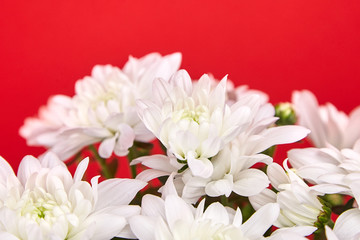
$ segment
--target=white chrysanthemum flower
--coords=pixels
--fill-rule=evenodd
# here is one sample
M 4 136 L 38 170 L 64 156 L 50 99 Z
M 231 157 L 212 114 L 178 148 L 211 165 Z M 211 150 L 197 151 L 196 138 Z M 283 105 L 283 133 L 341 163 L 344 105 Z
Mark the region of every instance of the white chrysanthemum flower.
M 129 221 L 131 229 L 139 240 L 186 240 L 190 239 L 207 240 L 211 239 L 224 240 L 240 240 L 265 239 L 263 235 L 276 219 L 279 213 L 279 208 L 277 203 L 270 203 L 256 211 L 244 224 L 240 209 L 235 210 L 228 207 L 225 207 L 218 202 L 212 203 L 204 211 L 205 199 L 200 202 L 196 209 L 190 204 L 185 202 L 182 198 L 178 197 L 172 179 L 171 175 L 162 190 L 162 198 L 152 195 L 145 195 L 142 200 L 142 206 L 141 215 L 132 217 Z M 271 236 L 266 238 L 270 240 L 292 238 L 290 239 L 303 240 L 303 236 L 311 234 L 314 228 L 292 228 L 277 230 Z
M 304 90 L 302 91 L 296 91 L 293 93 L 292 100 L 297 116 L 298 114 L 299 124 L 308 128 L 311 130 L 311 134 L 309 135 L 314 145 L 319 148 L 328 147 L 329 144 L 339 149 L 346 148 L 353 148 L 357 140 L 360 141 L 360 106 L 354 109 L 348 116 L 343 112 L 337 110 L 330 102 L 323 106 L 319 106 L 316 98 L 310 91 Z
M 329 194 L 338 193 L 352 195 L 352 192 L 350 186 L 355 180 L 360 179 L 360 152 L 355 151 L 352 149 L 343 149 L 340 151 L 335 148 L 306 148 L 304 149 L 293 149 L 288 152 L 289 161 L 296 170 L 297 174 L 311 183 L 317 185 L 312 188 L 320 192 Z
M 136 100 L 151 97 L 151 88 L 149 88 L 156 77 L 161 77 L 167 80 L 179 68 L 181 60 L 181 55 L 177 53 L 169 55 L 163 57 L 156 53 L 152 53 L 142 58 L 138 59 L 131 57 L 122 70 L 116 67 L 109 65 L 102 66 L 98 65 L 93 68 L 91 77 L 86 77 L 76 82 L 75 89 L 76 93 L 72 100 L 70 108 L 63 114 L 66 118 L 59 127 L 56 121 L 52 126 L 55 131 L 51 132 L 53 139 L 47 145 L 43 144 L 44 141 L 28 141 L 29 144 L 33 143 L 39 145 L 44 145 L 54 152 L 58 154 L 61 159 L 65 160 L 73 155 L 86 146 L 94 143 L 101 142 L 98 150 L 101 157 L 106 158 L 110 157 L 114 153 L 119 156 L 127 155 L 129 148 L 133 145 L 134 141 L 146 142 L 151 140 L 155 137 L 146 128 L 138 117 L 136 107 Z M 39 127 L 27 121 L 21 131 L 22 136 L 26 138 L 42 139 L 44 138 L 49 139 L 46 134 L 48 133 L 47 119 L 39 115 Z M 51 107 L 48 116 L 60 108 L 62 111 L 62 106 L 57 106 Z M 56 118 L 59 114 L 54 114 L 52 118 Z M 52 107 L 56 110 L 51 111 Z
M 51 153 L 47 153 L 41 161 L 31 156 L 26 156 L 21 162 L 16 177 L 10 166 L 4 159 L 0 158 L 0 233 L 1 239 L 18 240 L 61 240 L 65 239 L 70 240 L 82 239 L 87 240 L 98 240 L 110 239 L 115 236 L 120 235 L 126 237 L 133 236 L 127 225 L 127 218 L 139 213 L 140 209 L 138 206 L 132 206 L 128 205 L 138 191 L 147 184 L 139 180 L 127 179 L 113 179 L 104 181 L 98 184 L 98 177 L 94 177 L 91 181 L 91 185 L 87 182 L 81 180 L 88 164 L 88 159 L 83 160 L 79 165 L 73 178 L 69 172 L 64 163 Z
M 242 217 L 239 208 L 233 216 L 229 216 L 229 210 L 219 203 L 212 203 L 204 212 L 204 206 L 205 200 L 201 201 L 196 210 L 179 197 L 175 195 L 170 195 L 164 200 L 158 197 L 151 195 L 145 195 L 142 202 L 142 216 L 137 216 L 133 217 L 129 220 L 131 228 L 134 233 L 139 240 L 168 240 L 172 239 L 181 240 L 195 239 L 204 240 L 212 239 L 241 240 L 260 239 L 276 218 L 279 210 L 277 204 L 270 204 L 265 206 L 256 213 L 246 222 L 242 225 Z
M 268 166 L 267 173 L 272 185 L 278 192 L 276 193 L 269 189 L 265 189 L 260 195 L 250 196 L 249 199 L 254 209 L 258 209 L 269 202 L 278 203 L 280 207 L 280 213 L 279 217 L 274 225 L 278 227 L 309 226 L 315 226 L 318 220 L 318 216 L 323 212 L 323 206 L 318 198 L 318 193 L 314 191 L 301 179 L 287 167 L 287 163 L 285 160 L 284 166 L 287 171 L 285 172 L 281 166 L 275 163 L 273 163 Z
M 238 100 L 235 104 L 242 106 L 251 106 L 251 116 L 250 121 L 241 125 L 238 135 L 229 143 L 216 155 L 211 158 L 211 163 L 213 166 L 214 170 L 210 177 L 197 176 L 191 171 L 184 171 L 183 174 L 178 174 L 177 179 L 182 178 L 182 181 L 178 181 L 178 187 L 181 191 L 180 196 L 190 202 L 196 202 L 202 195 L 217 196 L 223 195 L 228 196 L 233 192 L 242 196 L 249 196 L 257 194 L 267 187 L 269 183 L 267 176 L 261 170 L 249 168 L 259 162 L 268 164 L 272 162 L 271 158 L 260 153 L 274 145 L 289 143 L 297 141 L 305 137 L 310 131 L 302 126 L 290 126 L 272 127 L 276 120 L 274 107 L 270 104 L 264 104 L 261 95 L 248 93 L 243 96 L 238 96 Z M 169 174 L 176 171 L 183 166 L 172 157 L 167 158 L 163 156 L 156 155 L 152 157 L 144 157 L 134 160 L 132 164 L 140 163 L 151 168 L 141 173 L 137 178 L 147 181 L 153 178 Z
M 177 159 L 184 169 L 188 167 L 194 176 L 198 176 L 206 178 L 212 175 L 213 167 L 210 158 L 214 156 L 229 142 L 236 136 L 241 126 L 251 120 L 251 110 L 249 105 L 234 104 L 230 107 L 225 103 L 226 91 L 226 77 L 217 85 L 215 89 L 211 89 L 211 80 L 207 75 L 203 75 L 194 87 L 191 78 L 185 70 L 180 70 L 167 82 L 160 78 L 155 80 L 153 85 L 154 101 L 148 100 L 139 101 L 139 115 L 147 127 Z

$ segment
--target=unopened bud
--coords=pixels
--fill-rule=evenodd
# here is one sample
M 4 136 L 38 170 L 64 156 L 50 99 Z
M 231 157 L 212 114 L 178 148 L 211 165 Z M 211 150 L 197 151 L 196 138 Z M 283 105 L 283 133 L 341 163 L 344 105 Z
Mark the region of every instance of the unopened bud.
M 275 106 L 275 116 L 279 118 L 276 123 L 278 126 L 289 125 L 294 125 L 296 122 L 296 115 L 295 111 L 290 103 L 280 103 L 276 105 Z

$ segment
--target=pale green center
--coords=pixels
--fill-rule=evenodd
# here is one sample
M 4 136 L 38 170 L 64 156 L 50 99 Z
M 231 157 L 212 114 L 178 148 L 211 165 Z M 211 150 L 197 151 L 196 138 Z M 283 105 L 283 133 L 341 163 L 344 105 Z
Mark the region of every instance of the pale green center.
M 176 111 L 173 115 L 173 120 L 176 122 L 183 119 L 189 120 L 198 123 L 196 124 L 200 124 L 203 122 L 208 122 L 210 118 L 210 116 L 209 111 L 207 107 L 203 105 L 200 105 L 194 108 L 187 108 Z
M 51 225 L 55 223 L 59 217 L 64 216 L 71 213 L 71 203 L 67 201 L 61 204 L 57 203 L 54 196 L 44 191 L 44 189 L 38 187 L 31 191 L 27 190 L 23 195 L 21 199 L 18 204 L 18 214 L 27 218 L 31 219 L 40 224 L 43 220 Z

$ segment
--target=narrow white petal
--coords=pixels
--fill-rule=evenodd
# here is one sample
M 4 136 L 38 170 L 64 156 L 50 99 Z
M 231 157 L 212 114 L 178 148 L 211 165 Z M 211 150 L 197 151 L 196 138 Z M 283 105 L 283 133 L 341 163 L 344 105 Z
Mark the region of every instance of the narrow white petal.
M 237 208 L 236 211 L 233 221 L 233 224 L 234 226 L 239 228 L 242 224 L 243 218 L 242 219 L 242 214 L 239 208 Z
M 268 187 L 269 183 L 270 183 L 266 174 L 261 171 L 257 169 L 249 169 L 242 171 L 237 177 L 236 175 L 237 180 L 234 182 L 233 191 L 238 194 L 242 196 L 250 196 L 255 195 L 259 193 L 267 187 Z
M 15 177 L 15 174 L 12 168 L 8 162 L 2 157 L 0 155 L 0 184 L 6 186 L 6 182 L 9 175 L 11 175 Z
M 270 203 L 257 210 L 241 227 L 241 228 L 244 233 L 244 235 L 250 239 L 255 239 L 261 237 L 267 230 L 275 221 L 280 213 L 280 209 L 278 204 L 274 203 Z
M 182 69 L 175 73 L 171 79 L 170 80 L 173 85 L 178 86 L 183 90 L 184 90 L 187 95 L 190 96 L 191 96 L 192 88 L 192 82 L 190 77 L 186 70 L 184 70 Z
M 256 210 L 260 208 L 268 203 L 275 203 L 276 201 L 276 193 L 269 189 L 264 189 L 261 193 L 256 195 L 252 196 L 249 197 L 249 200 L 254 209 Z
M 336 185 L 334 184 L 321 184 L 313 186 L 310 188 L 313 189 L 315 191 L 326 194 L 335 194 L 339 193 L 346 194 L 350 194 L 350 190 L 348 187 Z
M 254 150 L 254 152 L 258 153 L 263 151 L 274 145 L 292 143 L 300 140 L 307 136 L 310 132 L 310 130 L 306 128 L 299 126 L 283 126 L 279 127 L 275 127 L 267 129 L 265 133 L 261 136 L 263 136 L 263 140 L 258 144 Z
M 227 197 L 229 197 L 232 191 L 234 183 L 233 184 L 233 179 L 232 175 L 228 175 L 228 174 L 222 179 L 218 180 L 209 182 L 206 186 L 205 189 L 205 191 L 208 196 L 212 196 L 212 197 L 224 195 Z
M 290 181 L 284 170 L 280 165 L 276 163 L 273 163 L 269 165 L 267 169 L 267 175 L 268 175 L 272 185 L 275 189 L 279 190 L 279 185 L 284 184 L 289 184 L 290 182 Z
M 89 162 L 89 158 L 88 157 L 84 159 L 79 163 L 74 175 L 74 182 L 81 181 L 86 170 L 88 166 Z
M 188 205 L 184 200 L 179 197 L 174 195 L 169 195 L 165 200 L 165 204 L 166 218 L 170 229 L 173 229 L 177 221 L 181 220 L 190 224 L 194 221 L 194 218 L 193 213 L 191 209 L 191 205 Z
M 229 223 L 229 216 L 223 205 L 222 206 L 219 202 L 215 202 L 210 205 L 209 206 L 205 211 L 202 217 L 204 219 L 209 219 L 213 222 L 216 223 L 222 223 L 220 224 L 228 225 Z
M 161 189 L 162 197 L 164 199 L 169 195 L 178 195 L 174 182 L 174 176 L 177 174 L 173 172 L 168 178 L 165 184 Z
M 325 228 L 326 232 L 326 236 L 327 240 L 339 240 L 339 239 L 336 235 L 331 228 L 326 225 Z
M 137 158 L 131 161 L 131 165 L 137 164 L 140 163 L 143 165 L 153 169 L 162 170 L 160 171 L 171 172 L 179 170 L 173 166 L 170 162 L 170 158 L 169 157 L 164 155 L 156 154 L 156 155 L 140 157 L 141 158 Z
M 306 90 L 302 91 L 295 91 L 292 96 L 292 101 L 294 104 L 295 109 L 299 117 L 299 121 L 300 125 L 307 127 L 311 130 L 310 137 L 314 143 L 318 147 L 325 147 L 326 143 L 326 129 L 323 123 L 318 110 L 319 106 L 315 96 L 309 91 Z
M 153 217 L 157 217 L 159 216 L 163 218 L 164 220 L 166 219 L 165 212 L 165 205 L 164 200 L 159 197 L 150 194 L 146 194 L 142 199 L 142 205 L 141 214 L 145 216 Z
M 130 203 L 139 190 L 146 186 L 147 183 L 139 180 L 133 179 L 110 179 L 102 182 L 98 185 L 98 200 L 96 206 L 97 210 L 110 206 L 126 205 Z
M 99 151 L 99 155 L 103 158 L 109 158 L 112 154 L 113 153 L 116 141 L 117 136 L 112 136 L 114 137 L 107 138 L 101 142 L 101 143 L 98 150 Z
M 200 158 L 196 159 L 191 157 L 192 158 L 188 158 L 188 164 L 191 171 L 194 176 L 198 176 L 200 177 L 207 178 L 211 176 L 213 172 L 213 166 L 210 160 L 206 158 Z
M 120 124 L 118 128 L 118 129 L 120 133 L 119 137 L 116 142 L 114 149 L 115 154 L 119 156 L 124 156 L 128 154 L 128 149 L 133 145 L 135 137 L 135 134 L 133 130 L 129 125 L 125 124 Z
M 170 175 L 170 172 L 168 172 L 152 169 L 146 169 L 139 173 L 136 177 L 136 179 L 146 182 L 148 182 L 154 179 L 159 177 L 166 176 Z
M 341 163 L 338 159 L 332 156 L 328 153 L 321 150 L 322 149 L 314 148 L 307 148 L 305 149 L 293 149 L 288 152 L 288 157 L 291 164 L 294 168 L 299 168 L 303 166 L 306 166 L 316 164 L 321 164 L 326 163 L 334 165 L 337 165 Z
M 142 216 L 138 215 L 140 216 L 135 216 L 129 219 L 129 222 L 131 229 L 137 238 L 143 240 L 155 240 L 155 236 L 154 232 L 155 226 L 156 228 L 157 221 L 153 219 L 146 216 Z
M 40 163 L 39 160 L 32 156 L 28 155 L 29 156 L 25 156 L 20 163 L 18 170 L 17 176 L 20 181 L 24 186 L 28 178 L 35 172 L 39 172 L 41 168 L 42 168 Z
M 96 216 L 96 227 L 94 235 L 91 239 L 94 240 L 99 240 L 110 239 L 118 235 L 125 226 L 126 225 L 126 221 L 124 217 L 119 216 L 110 214 L 102 214 L 98 216 Z

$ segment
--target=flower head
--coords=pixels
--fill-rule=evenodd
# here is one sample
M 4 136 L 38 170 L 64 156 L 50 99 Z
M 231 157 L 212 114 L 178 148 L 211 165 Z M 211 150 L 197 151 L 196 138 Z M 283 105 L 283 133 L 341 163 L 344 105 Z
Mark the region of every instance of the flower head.
M 98 184 L 98 177 L 94 177 L 90 184 L 81 180 L 88 164 L 88 159 L 83 160 L 79 165 L 73 178 L 64 164 L 53 153 L 47 153 L 41 161 L 31 156 L 26 156 L 20 164 L 17 177 L 4 159 L 0 158 L 0 187 L 1 191 L 0 200 L 0 234 L 3 239 L 26 239 L 30 240 L 65 239 L 73 240 L 78 239 L 109 239 L 118 235 L 129 236 L 126 226 L 127 218 L 139 212 L 139 207 L 128 205 L 137 192 L 147 184 L 139 180 L 117 179 L 107 180 Z
M 261 194 L 249 197 L 249 199 L 254 208 L 257 209 L 267 203 L 272 202 L 278 203 L 280 207 L 280 213 L 279 217 L 274 225 L 278 227 L 309 226 L 316 226 L 318 220 L 318 216 L 322 214 L 323 206 L 318 197 L 320 194 L 310 188 L 306 183 L 287 167 L 287 161 L 285 161 L 284 166 L 287 171 L 285 172 L 278 164 L 274 163 L 268 166 L 267 173 L 272 185 L 278 192 L 276 193 L 269 189 L 265 189 Z
M 114 153 L 119 156 L 127 155 L 129 148 L 137 141 L 145 142 L 154 139 L 153 134 L 147 130 L 137 115 L 136 106 L 136 100 L 142 98 L 146 99 L 152 95 L 149 86 L 156 77 L 167 79 L 180 67 L 181 56 L 178 52 L 163 57 L 157 53 L 153 53 L 139 59 L 131 57 L 122 69 L 108 65 L 94 67 L 91 75 L 77 81 L 75 87 L 75 96 L 62 101 L 50 101 L 45 115 L 41 114 L 38 119 L 27 120 L 20 131 L 21 135 L 28 139 L 28 143 L 46 146 L 63 160 L 72 156 L 86 146 L 100 142 L 99 153 L 101 157 L 108 158 Z M 58 115 L 63 115 L 57 120 Z M 51 141 L 46 142 L 51 137 Z M 64 121 L 59 121 L 64 118 Z
M 141 215 L 135 216 L 130 219 L 130 227 L 138 239 L 155 240 L 171 239 L 182 240 L 194 239 L 205 240 L 211 239 L 242 240 L 261 239 L 263 235 L 276 219 L 279 213 L 279 209 L 277 204 L 269 204 L 260 209 L 249 219 L 244 223 L 242 223 L 242 215 L 240 209 L 235 210 L 225 207 L 217 202 L 212 204 L 205 209 L 205 200 L 201 201 L 196 209 L 190 204 L 186 203 L 183 199 L 177 196 L 172 182 L 171 176 L 164 188 L 162 198 L 151 195 L 145 195 L 142 200 L 142 206 Z
M 315 148 L 293 149 L 288 152 L 289 161 L 296 170 L 297 174 L 311 183 L 315 185 L 313 188 L 320 192 L 329 194 L 338 193 L 352 195 L 351 186 L 352 183 L 360 179 L 360 152 L 358 152 L 353 149 L 342 149 L 341 151 L 333 147 L 331 148 Z
M 268 186 L 269 182 L 268 177 L 260 169 L 250 168 L 254 165 L 261 162 L 267 164 L 272 163 L 272 158 L 261 153 L 272 146 L 279 144 L 291 143 L 299 140 L 305 137 L 310 131 L 302 126 L 284 126 L 276 127 L 272 124 L 279 118 L 274 117 L 275 113 L 274 107 L 271 104 L 263 102 L 263 98 L 257 94 L 248 93 L 237 96 L 237 101 L 232 103 L 232 106 L 250 108 L 252 112 L 248 113 L 248 120 L 239 126 L 236 134 L 233 139 L 222 148 L 216 155 L 212 156 L 210 162 L 213 169 L 211 176 L 195 175 L 189 163 L 190 172 L 187 168 L 176 176 L 177 182 L 181 197 L 189 202 L 196 202 L 202 195 L 215 196 L 223 195 L 228 196 L 233 192 L 242 196 L 251 196 L 259 193 Z M 173 172 L 177 172 L 184 167 L 181 161 L 177 161 L 175 157 L 170 154 L 168 158 L 164 156 L 143 157 L 135 160 L 131 164 L 140 163 L 151 168 L 141 173 L 137 178 L 147 181 L 155 177 L 167 175 Z M 192 147 L 189 140 L 182 142 L 178 141 L 178 146 Z M 169 130 L 169 132 L 175 130 L 175 126 Z M 216 118 L 222 118 L 219 114 Z
M 180 70 L 167 82 L 162 79 L 156 79 L 154 83 L 154 101 L 148 100 L 139 101 L 139 113 L 141 118 L 149 130 L 163 143 L 170 153 L 174 155 L 183 166 L 184 168 L 189 167 L 194 176 L 208 177 L 213 173 L 213 167 L 209 158 L 214 156 L 229 142 L 235 137 L 242 125 L 250 121 L 251 111 L 249 106 L 235 104 L 230 107 L 225 103 L 226 93 L 226 77 L 217 85 L 215 89 L 211 89 L 211 80 L 207 75 L 203 75 L 194 87 L 190 77 L 185 70 Z

